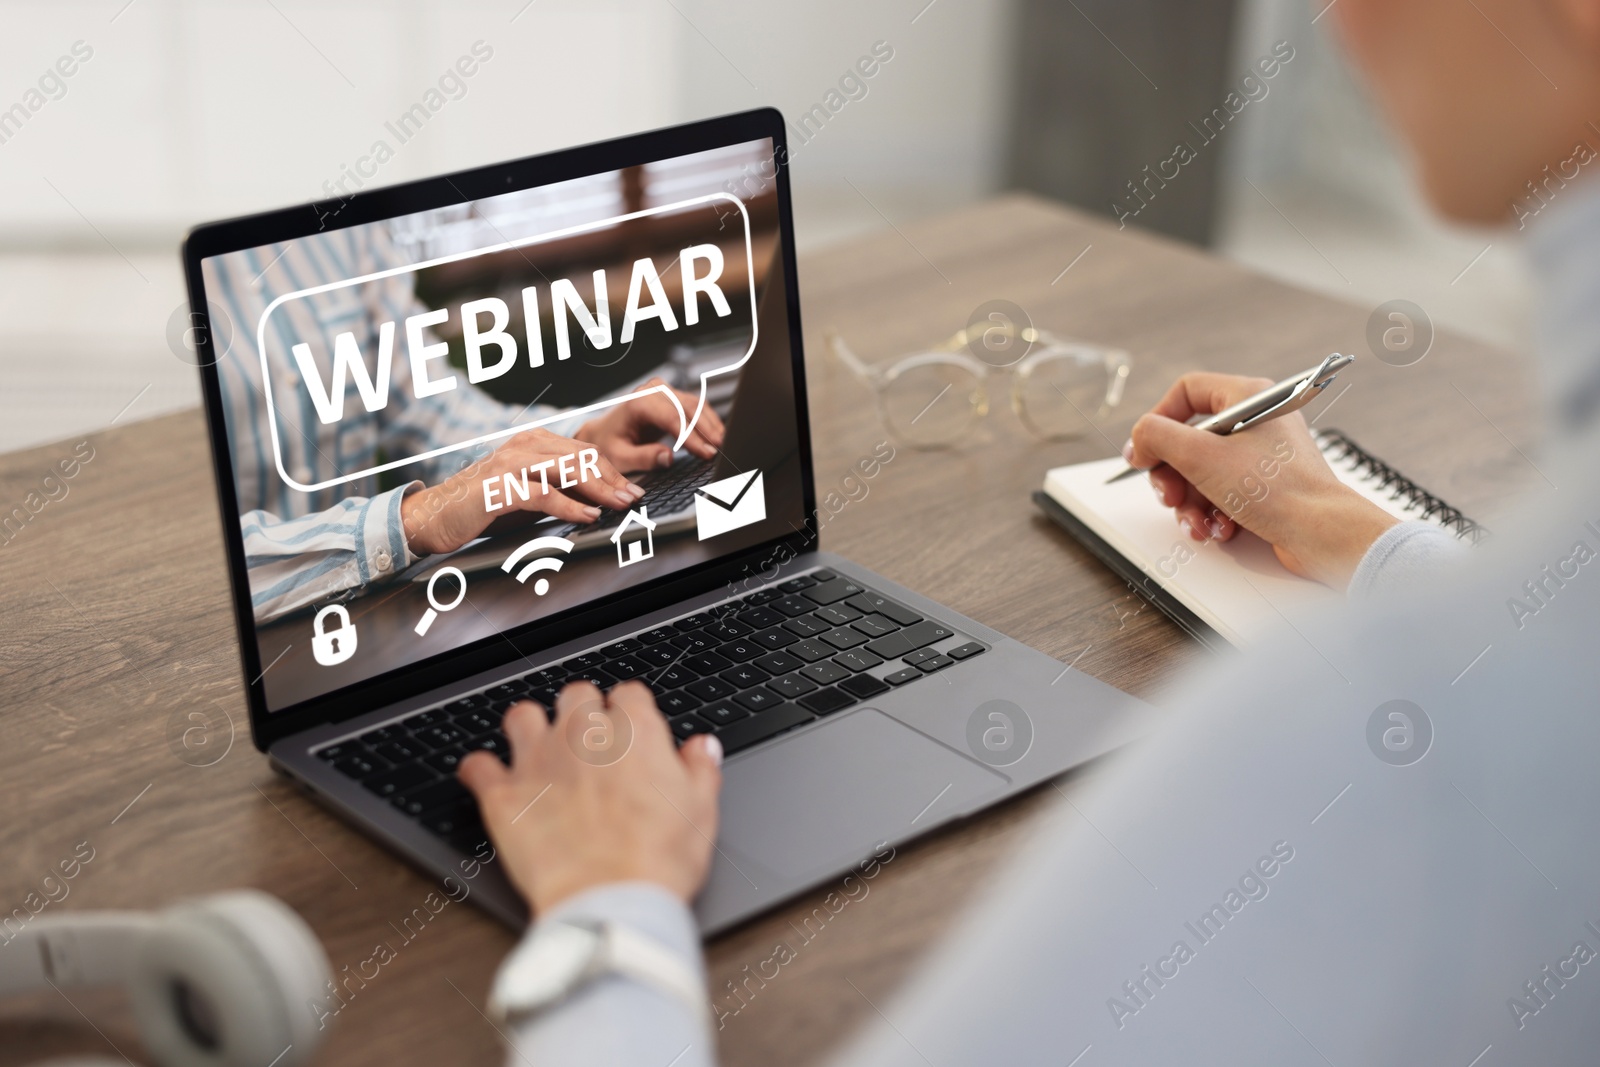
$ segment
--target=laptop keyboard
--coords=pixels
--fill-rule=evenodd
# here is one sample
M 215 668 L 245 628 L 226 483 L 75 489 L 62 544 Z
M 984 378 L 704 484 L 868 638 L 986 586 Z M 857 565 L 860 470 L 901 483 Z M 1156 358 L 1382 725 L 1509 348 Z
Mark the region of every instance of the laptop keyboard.
M 604 689 L 626 679 L 640 679 L 650 687 L 679 744 L 698 733 L 714 733 L 730 755 L 985 652 L 989 647 L 824 567 L 402 718 L 318 749 L 316 755 L 466 852 L 486 838 L 472 798 L 454 775 L 460 760 L 474 750 L 490 751 L 509 763 L 509 745 L 500 727 L 504 713 L 519 700 L 537 700 L 552 716 L 557 691 L 570 681 L 587 680 Z

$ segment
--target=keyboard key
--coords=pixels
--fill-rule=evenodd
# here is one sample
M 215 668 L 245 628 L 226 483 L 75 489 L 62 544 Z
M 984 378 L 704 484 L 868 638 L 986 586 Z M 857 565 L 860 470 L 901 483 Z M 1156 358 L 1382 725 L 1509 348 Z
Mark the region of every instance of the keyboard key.
M 885 659 L 899 658 L 915 650 L 953 635 L 954 631 L 930 620 L 923 620 L 895 633 L 875 640 L 867 645 L 869 650 Z
M 836 687 L 825 688 L 801 698 L 799 702 L 802 706 L 820 715 L 827 715 L 847 707 L 856 702 L 856 698 Z
M 815 605 L 801 596 L 791 594 L 783 597 L 773 602 L 770 607 L 785 616 L 792 618 L 807 614 Z
M 776 627 L 755 633 L 750 639 L 763 648 L 773 650 L 781 649 L 798 641 L 798 637 L 786 630 Z
M 496 730 L 500 726 L 499 717 L 481 712 L 475 712 L 468 715 L 458 717 L 455 721 L 456 726 L 471 735 L 481 734 Z
M 873 697 L 889 690 L 889 686 L 877 678 L 869 674 L 859 674 L 839 683 L 839 688 L 857 697 L 865 699 Z
M 718 676 L 723 680 L 740 688 L 749 688 L 768 680 L 771 676 L 766 672 L 749 664 L 741 664 L 731 669 L 723 672 Z
M 717 726 L 721 726 L 749 716 L 750 712 L 744 708 L 729 702 L 723 701 L 706 706 L 695 714 L 701 718 Z
M 802 640 L 786 648 L 785 652 L 809 663 L 827 658 L 834 653 L 834 649 L 815 640 Z
M 361 779 L 387 769 L 391 766 L 390 762 L 372 753 L 363 753 L 346 756 L 332 765 L 342 773 L 352 778 Z
M 531 672 L 523 676 L 522 680 L 527 683 L 531 690 L 557 690 L 561 684 L 568 676 L 568 672 L 558 667 L 553 667 Z
M 937 655 L 916 665 L 917 669 L 926 673 L 931 673 L 953 664 L 955 661 L 946 655 Z
M 703 700 L 712 701 L 730 697 L 737 691 L 735 687 L 719 678 L 702 678 L 684 687 L 687 692 Z
M 687 714 L 675 719 L 671 723 L 672 732 L 681 741 L 700 733 L 708 733 L 713 732 L 713 726 L 692 714 Z
M 418 740 L 436 749 L 453 746 L 465 740 L 466 733 L 453 725 L 446 724 L 428 727 L 414 735 Z
M 408 717 L 403 721 L 403 725 L 414 733 L 422 728 L 444 722 L 448 720 L 448 714 L 442 709 L 431 709 Z
M 671 646 L 692 654 L 709 650 L 716 644 L 715 640 L 699 632 L 691 632 L 673 637 L 668 643 Z
M 601 653 L 610 658 L 615 658 L 630 654 L 642 647 L 642 642 L 633 638 L 626 638 L 620 641 L 605 646 L 600 649 Z
M 821 635 L 820 639 L 835 648 L 841 650 L 847 650 L 867 642 L 867 637 L 856 630 L 842 627 Z
M 686 692 L 678 690 L 665 693 L 661 694 L 657 697 L 657 707 L 669 718 L 694 710 L 702 705 L 702 700 Z
M 902 662 L 910 666 L 917 666 L 926 661 L 939 655 L 940 653 L 931 647 L 921 649 L 904 656 Z
M 641 650 L 634 654 L 636 659 L 653 667 L 666 667 L 679 660 L 684 654 L 682 650 L 673 647 L 669 644 L 659 644 Z
M 656 668 L 633 656 L 629 655 L 620 657 L 607 663 L 605 668 L 619 680 L 624 680 L 638 677 Z
M 742 662 L 759 656 L 768 650 L 765 646 L 755 643 L 753 639 L 738 639 L 718 646 L 716 653 L 736 662 Z
M 733 661 L 713 652 L 685 657 L 681 664 L 700 675 L 714 674 L 733 666 Z
M 842 604 L 820 608 L 813 613 L 815 617 L 829 623 L 834 626 L 842 626 L 862 617 L 862 613 Z
M 458 747 L 451 747 L 424 757 L 423 763 L 439 773 L 447 775 L 454 775 L 461 759 L 465 754 L 465 749 Z
M 375 750 L 378 756 L 392 764 L 408 763 L 420 758 L 430 750 L 419 744 L 407 735 L 404 740 L 386 742 L 377 746 Z
M 752 628 L 730 618 L 719 621 L 712 625 L 704 628 L 703 633 L 716 640 L 725 641 L 745 636 L 752 632 Z
M 772 691 L 762 688 L 755 688 L 738 693 L 734 698 L 735 702 L 753 712 L 762 712 L 770 709 L 782 703 L 782 698 Z
M 352 755 L 365 754 L 366 748 L 357 741 L 346 741 L 317 750 L 316 754 L 319 758 L 329 762 L 334 762 Z
M 833 626 L 809 615 L 788 619 L 782 624 L 784 628 L 802 637 L 811 637 L 828 631 Z
M 799 673 L 821 685 L 828 685 L 851 676 L 852 671 L 830 661 L 823 661 L 802 667 Z
M 884 615 L 899 625 L 908 626 L 922 621 L 922 616 L 908 608 L 871 591 L 867 591 L 854 597 L 847 601 L 851 606 L 868 614 L 876 613 Z
M 784 652 L 773 652 L 758 658 L 752 663 L 771 674 L 775 675 L 788 673 L 802 666 L 803 661 Z
M 700 674 L 681 663 L 649 675 L 645 680 L 654 688 L 658 690 L 677 689 L 699 678 Z
M 411 764 L 378 773 L 363 780 L 362 785 L 381 797 L 388 797 L 410 791 L 433 780 L 435 776 L 430 769 L 420 764 Z
M 955 648 L 947 650 L 946 654 L 955 660 L 960 661 L 982 653 L 987 650 L 985 646 L 977 642 L 968 642 Z
M 858 630 L 870 638 L 877 638 L 893 632 L 899 627 L 886 617 L 881 615 L 870 615 L 852 622 L 851 627 Z
M 495 732 L 476 737 L 467 743 L 466 749 L 487 751 L 499 756 L 503 762 L 510 763 L 510 750 L 508 741 L 502 734 Z
M 600 688 L 607 688 L 615 684 L 617 679 L 606 671 L 596 667 L 587 669 L 576 673 L 568 682 L 587 681 Z
M 829 605 L 848 598 L 863 591 L 861 586 L 847 579 L 835 578 L 804 590 L 801 595 L 820 605 Z
M 602 667 L 605 657 L 597 652 L 588 652 L 564 661 L 559 665 L 575 676 L 580 676 L 585 672 L 592 669 Z
M 773 679 L 769 682 L 767 687 L 774 692 L 787 699 L 794 699 L 818 688 L 818 683 L 801 674 L 797 673 Z
M 906 667 L 885 676 L 884 681 L 893 686 L 900 686 L 921 677 L 923 673 L 914 667 Z
M 737 620 L 753 629 L 758 630 L 777 625 L 782 622 L 785 616 L 775 611 L 762 607 L 755 607 L 742 612 L 737 615 Z
M 836 572 L 830 569 L 824 568 L 820 568 L 810 573 L 810 577 L 819 582 L 826 582 L 837 578 L 838 576 Z
M 768 588 L 753 593 L 744 599 L 751 605 L 766 605 L 780 598 L 782 594 L 777 589 Z
M 382 743 L 403 740 L 408 736 L 405 730 L 397 723 L 376 728 L 361 735 L 358 740 L 366 745 L 374 747 Z M 465 704 L 464 700 L 447 705 L 447 709 L 455 709 L 457 704 Z
M 716 621 L 716 617 L 711 611 L 698 613 L 679 620 L 675 623 L 677 632 L 684 633 L 700 629 Z
M 832 659 L 834 663 L 848 668 L 854 672 L 860 672 L 869 670 L 880 665 L 883 660 L 862 649 L 857 649 L 839 654 Z
M 781 583 L 777 588 L 786 593 L 798 593 L 816 584 L 816 580 L 807 576 L 800 576 Z
M 459 832 L 473 827 L 481 828 L 481 823 L 474 802 L 470 799 L 430 811 L 425 811 L 421 817 L 421 821 L 425 828 L 437 835 L 448 838 Z
M 731 754 L 750 747 L 779 733 L 813 720 L 814 716 L 802 708 L 792 705 L 782 705 L 763 713 L 719 728 L 717 734 L 725 752 Z
M 670 623 L 646 632 L 636 635 L 636 639 L 647 646 L 667 641 L 679 631 Z
M 459 781 L 453 778 L 446 778 L 391 798 L 391 803 L 410 816 L 419 816 L 426 812 L 455 805 L 472 799 L 471 795 Z

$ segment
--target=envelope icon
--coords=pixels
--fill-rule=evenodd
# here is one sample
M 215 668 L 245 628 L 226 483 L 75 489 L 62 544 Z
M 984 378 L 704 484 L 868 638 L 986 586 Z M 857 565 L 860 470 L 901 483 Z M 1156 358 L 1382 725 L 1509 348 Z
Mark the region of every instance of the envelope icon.
M 710 483 L 696 491 L 694 499 L 696 521 L 699 539 L 704 540 L 761 521 L 766 517 L 763 476 L 761 471 L 757 470 Z

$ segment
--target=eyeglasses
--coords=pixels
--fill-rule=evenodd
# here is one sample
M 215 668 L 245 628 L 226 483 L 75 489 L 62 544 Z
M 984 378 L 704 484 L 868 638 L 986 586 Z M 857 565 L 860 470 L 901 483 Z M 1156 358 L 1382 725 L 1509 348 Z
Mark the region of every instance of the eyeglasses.
M 1061 339 L 1037 328 L 999 324 L 964 329 L 933 348 L 881 365 L 864 363 L 835 332 L 826 336 L 837 359 L 874 390 L 881 419 L 896 439 L 912 448 L 932 449 L 952 446 L 966 437 L 989 410 L 989 377 L 1011 370 L 1011 405 L 1020 422 L 1032 435 L 1045 440 L 1076 439 L 1094 430 L 1094 420 L 1103 418 L 1120 403 L 1132 363 L 1126 351 Z

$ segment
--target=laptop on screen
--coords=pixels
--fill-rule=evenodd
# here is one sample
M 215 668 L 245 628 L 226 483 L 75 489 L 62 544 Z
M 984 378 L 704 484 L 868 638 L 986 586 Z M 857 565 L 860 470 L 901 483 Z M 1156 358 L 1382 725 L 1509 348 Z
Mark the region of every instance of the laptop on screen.
M 727 752 L 717 860 L 695 910 L 704 932 L 717 932 L 895 845 L 1030 787 L 1134 738 L 1149 722 L 1144 704 L 819 546 L 783 119 L 768 108 L 195 228 L 183 247 L 206 404 L 254 742 L 276 767 L 354 825 L 441 879 L 474 872 L 472 899 L 509 924 L 528 921 L 454 768 L 475 748 L 509 757 L 499 720 L 516 699 L 552 700 L 567 681 L 643 679 L 679 740 L 715 731 Z

